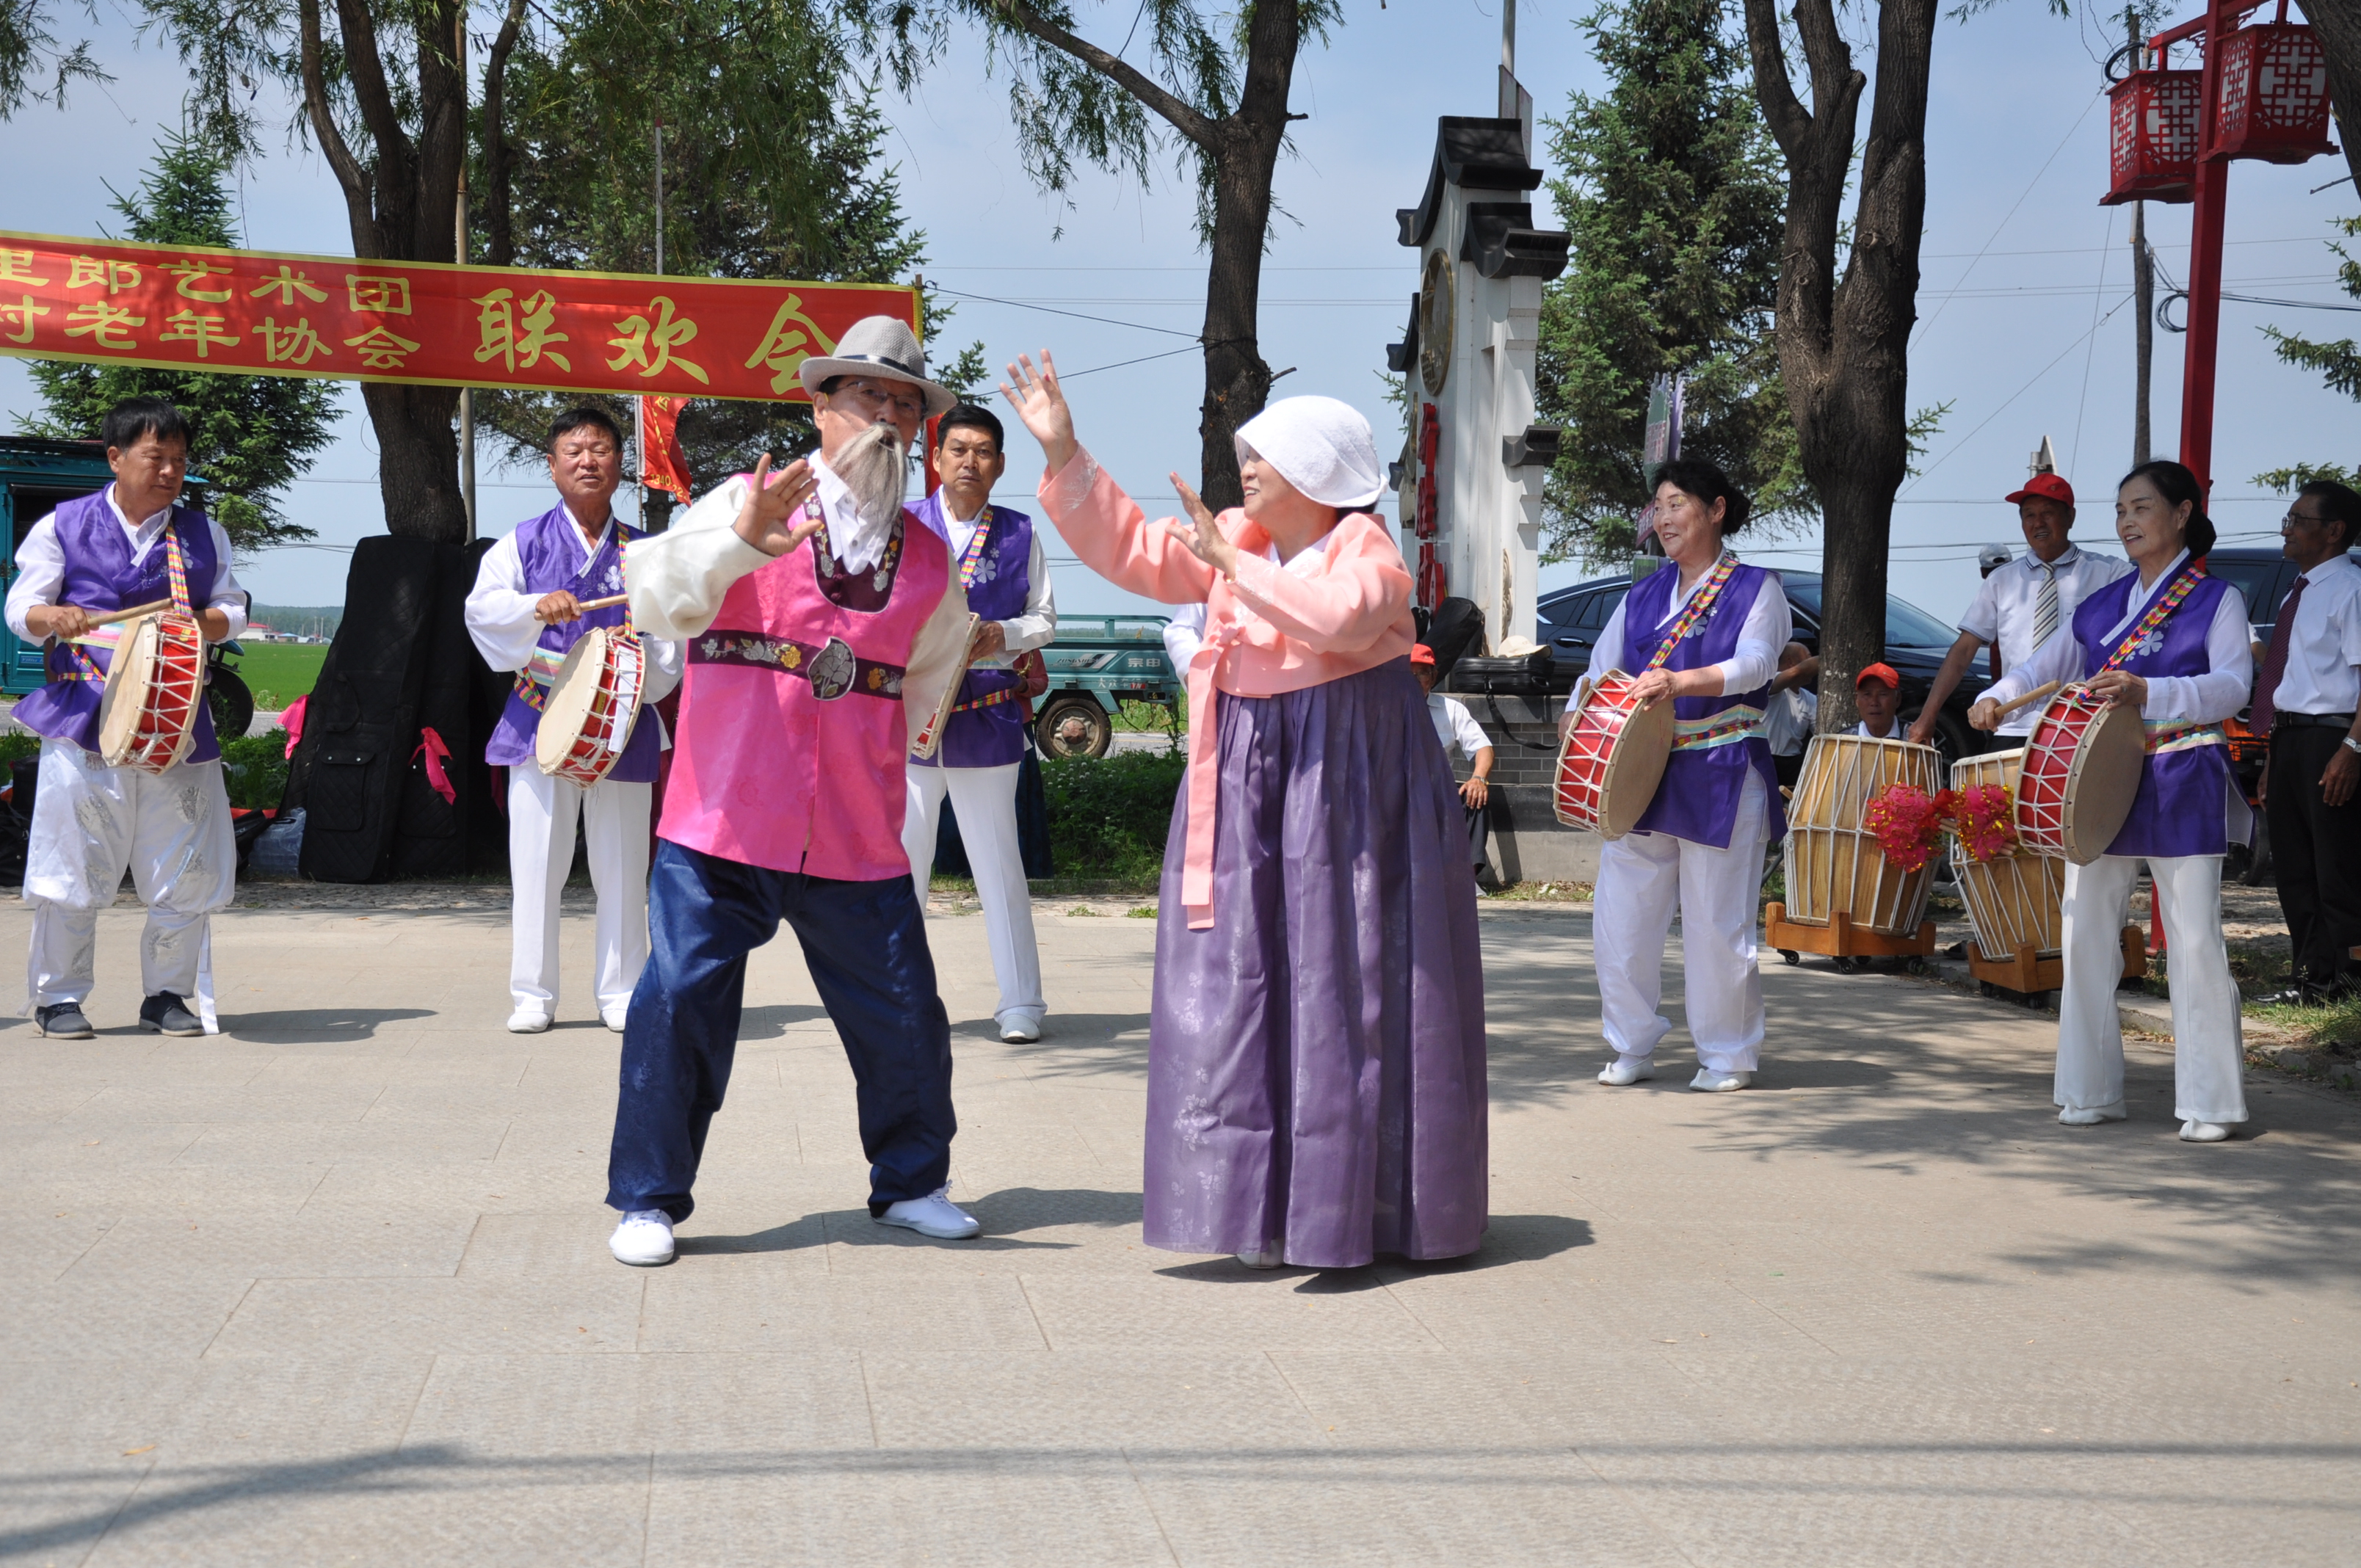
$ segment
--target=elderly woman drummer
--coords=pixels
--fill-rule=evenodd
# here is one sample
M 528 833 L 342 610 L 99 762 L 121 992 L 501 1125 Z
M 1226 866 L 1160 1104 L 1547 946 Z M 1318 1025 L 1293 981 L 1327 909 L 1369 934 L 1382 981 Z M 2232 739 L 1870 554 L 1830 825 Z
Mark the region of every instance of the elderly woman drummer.
M 1613 671 L 1639 672 L 1634 693 L 1643 701 L 1674 700 L 1675 749 L 1656 794 L 1634 831 L 1602 847 L 1594 939 L 1605 1036 L 1617 1057 L 1598 1074 L 1600 1083 L 1627 1086 L 1653 1076 L 1654 1049 L 1672 1026 L 1660 1010 L 1664 955 L 1675 909 L 1683 918 L 1686 1014 L 1700 1064 L 1689 1088 L 1708 1092 L 1745 1089 L 1757 1068 L 1766 1025 L 1754 937 L 1764 847 L 1785 834 L 1774 768 L 1761 726 L 1780 654 L 1793 633 L 1790 609 L 1777 574 L 1739 563 L 1723 541 L 1747 522 L 1749 501 L 1717 466 L 1679 458 L 1660 468 L 1654 520 L 1668 564 L 1631 589 L 1596 642 L 1590 678 Z
M 2178 463 L 2161 460 L 2136 466 L 2118 486 L 2116 532 L 2136 570 L 2088 595 L 2066 628 L 1994 685 L 1971 710 L 1971 723 L 1991 731 L 2009 701 L 2052 681 L 2085 682 L 2095 694 L 2139 710 L 2147 734 L 2139 786 L 2126 823 L 2096 861 L 2066 869 L 2063 895 L 2064 982 L 2054 1091 L 2061 1124 L 2086 1126 L 2126 1117 L 2122 1040 L 2114 993 L 2120 972 L 2119 938 L 2140 861 L 2146 860 L 2171 946 L 2170 1000 L 2176 1045 L 2176 1112 L 2184 1141 L 2220 1142 L 2246 1119 L 2239 996 L 2229 970 L 2220 918 L 2221 862 L 2229 841 L 2247 837 L 2249 811 L 2232 777 L 2222 724 L 2246 703 L 2253 661 L 2246 609 L 2235 587 L 2201 571 L 2216 535 L 2192 474 Z

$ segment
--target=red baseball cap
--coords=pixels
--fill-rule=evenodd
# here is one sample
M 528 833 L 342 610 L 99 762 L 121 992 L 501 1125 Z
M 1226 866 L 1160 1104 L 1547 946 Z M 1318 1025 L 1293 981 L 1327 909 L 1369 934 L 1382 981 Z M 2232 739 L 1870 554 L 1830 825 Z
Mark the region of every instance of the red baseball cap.
M 1876 681 L 1895 691 L 1899 690 L 1900 679 L 1897 672 L 1890 665 L 1881 662 L 1872 663 L 1861 670 L 1856 679 L 1856 689 L 1872 681 Z
M 1411 661 L 1414 664 L 1433 665 L 1436 662 L 1433 650 L 1427 644 L 1414 644 L 1410 655 Z
M 2059 502 L 2070 508 L 2075 505 L 2074 493 L 2070 485 L 2064 477 L 2054 473 L 2042 473 L 2032 476 L 2022 488 L 2005 497 L 2007 503 L 2017 504 L 2031 499 L 2045 499 Z

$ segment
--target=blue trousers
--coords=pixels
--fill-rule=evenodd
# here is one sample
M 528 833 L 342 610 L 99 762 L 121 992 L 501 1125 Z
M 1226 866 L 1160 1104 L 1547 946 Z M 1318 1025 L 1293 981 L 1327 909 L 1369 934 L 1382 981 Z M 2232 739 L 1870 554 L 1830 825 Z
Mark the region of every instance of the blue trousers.
M 661 1208 L 679 1223 L 694 1211 L 691 1190 L 711 1119 L 722 1103 L 740 1030 L 747 954 L 772 938 L 783 920 L 792 928 L 855 1075 L 860 1138 L 872 1168 L 871 1212 L 937 1190 L 947 1181 L 953 1135 L 950 1034 L 924 930 L 923 911 L 908 875 L 875 882 L 836 881 L 753 867 L 659 840 L 653 865 L 649 905 L 652 952 L 631 999 L 623 1041 L 618 1111 L 610 1154 L 609 1205 L 623 1212 Z

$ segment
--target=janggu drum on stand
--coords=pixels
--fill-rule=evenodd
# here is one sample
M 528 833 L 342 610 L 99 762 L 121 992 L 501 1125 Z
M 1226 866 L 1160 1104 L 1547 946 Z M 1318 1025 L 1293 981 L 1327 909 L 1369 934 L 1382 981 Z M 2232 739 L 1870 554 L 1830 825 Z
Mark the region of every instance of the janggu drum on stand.
M 1765 907 L 1765 941 L 1792 964 L 1806 951 L 1831 956 L 1839 970 L 1849 972 L 1873 957 L 1925 958 L 1934 951 L 1936 927 L 1924 918 L 1933 876 L 1932 861 L 1907 872 L 1890 859 L 1867 820 L 1871 803 L 1890 785 L 1906 785 L 1931 798 L 1939 787 L 1939 754 L 1935 748 L 1905 741 L 1832 734 L 1814 739 L 1793 796 L 1785 850 L 1785 901 Z

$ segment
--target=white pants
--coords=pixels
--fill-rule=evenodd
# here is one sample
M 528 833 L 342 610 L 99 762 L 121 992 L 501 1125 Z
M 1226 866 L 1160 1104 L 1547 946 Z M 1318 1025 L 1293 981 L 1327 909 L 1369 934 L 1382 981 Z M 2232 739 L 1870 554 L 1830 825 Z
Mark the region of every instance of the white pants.
M 2242 1080 L 2243 1038 L 2239 995 L 2227 963 L 2220 902 L 2221 856 L 2147 859 L 2169 942 L 2170 1005 L 2176 1047 L 2176 1118 L 2232 1124 L 2247 1120 Z M 2125 1066 L 2116 991 L 2121 972 L 2120 933 L 2126 920 L 2140 860 L 2108 855 L 2085 867 L 2068 866 L 2063 889 L 2064 974 L 2054 1101 L 2070 1110 L 2102 1110 L 2120 1106 L 2125 1099 Z
M 555 1017 L 559 974 L 560 899 L 571 861 L 577 813 L 582 820 L 597 905 L 595 935 L 597 1003 L 602 1018 L 625 1009 L 648 955 L 647 902 L 652 784 L 608 780 L 589 789 L 545 775 L 528 762 L 508 768 L 512 905 L 511 992 L 515 1009 Z
M 1728 849 L 1717 849 L 1658 833 L 1631 834 L 1603 845 L 1594 903 L 1594 949 L 1606 1039 L 1621 1057 L 1649 1058 L 1672 1026 L 1661 1013 L 1662 967 L 1675 910 L 1682 920 L 1686 1015 L 1700 1065 L 1719 1071 L 1754 1071 L 1766 1026 L 1755 941 L 1768 816 L 1761 776 L 1750 768 Z
M 70 741 L 49 740 L 42 744 L 23 892 L 35 912 L 27 975 L 28 1008 L 86 1001 L 95 983 L 94 948 L 98 911 L 113 904 L 126 868 L 148 913 L 141 945 L 143 995 L 170 992 L 192 1003 L 208 1033 L 218 1033 L 210 969 L 210 912 L 228 904 L 234 890 L 236 849 L 220 762 L 177 765 L 159 775 L 104 765 L 95 754 Z
M 1046 1009 L 1027 884 L 1017 836 L 1016 797 L 1020 763 L 994 767 L 906 766 L 907 805 L 903 839 L 916 885 L 924 893 L 935 856 L 941 803 L 949 794 L 977 888 L 999 992 L 998 1018 L 1005 1022 L 1011 1012 L 1029 1014 L 1024 1021 L 1038 1026 Z

